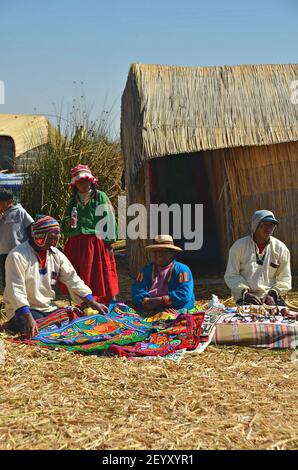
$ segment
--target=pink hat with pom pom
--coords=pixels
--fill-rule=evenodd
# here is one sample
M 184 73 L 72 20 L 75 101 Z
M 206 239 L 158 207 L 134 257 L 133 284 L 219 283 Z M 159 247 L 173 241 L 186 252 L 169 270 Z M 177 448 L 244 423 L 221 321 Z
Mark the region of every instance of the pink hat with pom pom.
M 92 175 L 90 168 L 86 165 L 78 164 L 78 165 L 71 169 L 70 174 L 71 172 L 71 179 L 70 186 L 73 187 L 80 181 L 84 180 L 88 180 L 95 185 L 97 183 L 97 179 Z

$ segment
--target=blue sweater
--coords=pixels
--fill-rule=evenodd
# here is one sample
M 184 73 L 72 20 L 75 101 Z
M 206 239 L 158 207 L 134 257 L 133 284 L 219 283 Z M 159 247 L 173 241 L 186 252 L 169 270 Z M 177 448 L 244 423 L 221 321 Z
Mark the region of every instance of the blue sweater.
M 192 274 L 188 266 L 176 261 L 174 261 L 173 267 L 168 277 L 168 290 L 169 288 L 168 297 L 169 299 L 168 306 L 176 309 L 180 309 L 184 308 L 188 310 L 194 307 L 194 284 Z M 142 309 L 144 297 L 151 298 L 149 291 L 152 285 L 154 278 L 154 264 L 152 263 L 147 265 L 142 269 L 132 287 L 132 296 L 134 304 L 138 307 Z

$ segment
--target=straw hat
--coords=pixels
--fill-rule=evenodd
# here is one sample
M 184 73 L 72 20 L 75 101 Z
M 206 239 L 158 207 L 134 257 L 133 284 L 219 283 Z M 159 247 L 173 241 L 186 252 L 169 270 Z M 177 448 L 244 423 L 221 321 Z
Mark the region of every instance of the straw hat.
M 168 235 L 157 235 L 154 240 L 154 244 L 146 246 L 146 251 L 150 251 L 158 249 L 170 249 L 176 251 L 182 252 L 183 250 L 180 248 L 174 245 L 172 236 Z

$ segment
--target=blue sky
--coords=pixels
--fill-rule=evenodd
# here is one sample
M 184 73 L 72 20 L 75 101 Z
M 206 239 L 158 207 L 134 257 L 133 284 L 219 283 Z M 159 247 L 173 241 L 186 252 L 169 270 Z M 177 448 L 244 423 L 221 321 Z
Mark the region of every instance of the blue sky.
M 98 117 L 103 109 L 112 109 L 114 134 L 119 133 L 120 103 L 130 64 L 134 62 L 191 66 L 254 63 L 298 63 L 298 0 L 150 0 L 145 1 L 137 0 L 0 0 L 0 79 L 5 83 L 5 104 L 0 104 L 0 113 L 36 113 L 53 115 L 63 102 L 62 114 L 67 115 L 67 105 L 71 106 L 72 100 L 80 95 L 81 81 L 87 102 L 92 107 L 92 118 Z

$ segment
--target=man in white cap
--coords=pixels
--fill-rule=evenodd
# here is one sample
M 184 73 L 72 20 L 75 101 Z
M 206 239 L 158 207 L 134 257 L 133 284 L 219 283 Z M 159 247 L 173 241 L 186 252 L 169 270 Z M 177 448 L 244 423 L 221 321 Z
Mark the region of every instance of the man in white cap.
M 273 213 L 267 210 L 257 210 L 252 217 L 252 226 L 251 235 L 242 238 L 236 241 L 230 249 L 228 262 L 224 278 L 235 300 L 239 304 L 253 304 L 284 305 L 283 297 L 291 288 L 290 252 L 284 243 L 272 236 L 273 233 L 278 223 Z
M 134 304 L 138 307 L 148 312 L 161 310 L 165 308 L 184 309 L 189 310 L 194 307 L 194 284 L 192 274 L 189 268 L 185 265 L 175 260 L 175 255 L 183 250 L 173 244 L 173 238 L 169 235 L 157 235 L 154 240 L 154 244 L 146 247 L 147 253 L 151 255 L 151 263 L 146 265 L 139 273 L 136 281 L 132 287 L 132 295 Z

